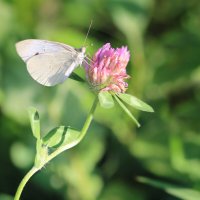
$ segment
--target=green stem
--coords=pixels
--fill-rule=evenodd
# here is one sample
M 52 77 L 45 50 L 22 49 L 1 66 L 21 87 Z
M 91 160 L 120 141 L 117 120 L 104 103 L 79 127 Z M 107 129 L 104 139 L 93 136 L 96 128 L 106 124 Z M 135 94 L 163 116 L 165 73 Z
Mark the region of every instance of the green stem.
M 88 129 L 90 125 L 93 118 L 94 113 L 98 103 L 98 96 L 96 96 L 90 111 L 87 118 L 81 131 L 81 134 L 79 136 L 79 141 L 81 141 L 87 132 Z
M 73 143 L 71 143 L 68 145 L 63 146 L 65 147 L 61 147 L 56 150 L 47 157 L 46 162 L 46 163 L 48 162 L 61 153 L 66 150 L 70 148 L 71 148 L 79 143 L 83 138 L 87 132 L 88 129 L 90 125 L 93 118 L 93 115 L 98 103 L 98 97 L 97 95 L 94 101 L 90 111 L 84 124 L 80 134 L 76 141 Z
M 15 195 L 14 200 L 19 200 L 22 192 L 26 184 L 31 177 L 39 170 L 48 162 L 61 153 L 66 150 L 78 144 L 83 138 L 87 132 L 88 129 L 92 121 L 94 112 L 97 106 L 98 102 L 98 96 L 97 96 L 94 101 L 91 109 L 84 124 L 82 129 L 78 138 L 74 143 L 70 143 L 69 145 L 65 145 L 65 146 L 60 148 L 49 155 L 44 162 L 44 163 L 41 164 L 40 167 L 33 167 L 25 176 L 22 180 L 17 190 Z
M 25 176 L 20 183 L 18 187 L 15 195 L 14 200 L 19 200 L 24 187 L 28 181 L 33 175 L 34 174 L 41 168 L 39 168 L 33 167 Z

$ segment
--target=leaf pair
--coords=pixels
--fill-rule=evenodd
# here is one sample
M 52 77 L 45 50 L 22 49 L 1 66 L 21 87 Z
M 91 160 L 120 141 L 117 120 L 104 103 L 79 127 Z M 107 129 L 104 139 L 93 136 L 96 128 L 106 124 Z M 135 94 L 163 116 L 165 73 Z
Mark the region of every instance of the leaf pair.
M 132 114 L 130 111 L 123 102 L 127 103 L 128 104 L 136 109 L 143 111 L 150 112 L 154 112 L 153 108 L 139 99 L 134 96 L 133 96 L 129 94 L 122 93 L 116 94 L 111 94 L 111 93 L 107 91 L 103 91 L 99 93 L 98 96 L 100 104 L 101 107 L 106 108 L 106 109 L 111 108 L 114 106 L 114 102 L 113 97 L 120 106 L 126 113 L 136 124 L 139 128 L 140 126 L 140 125 L 138 121 L 136 119 Z
M 54 151 L 58 151 L 62 150 L 63 151 L 70 148 L 74 146 L 79 142 L 79 138 L 80 132 L 70 127 L 62 126 L 57 127 L 53 129 L 49 132 L 43 137 L 41 136 L 40 125 L 40 120 L 38 111 L 34 108 L 33 107 L 29 108 L 29 115 L 33 136 L 37 139 L 36 146 L 36 151 L 35 166 L 37 167 L 41 167 L 45 164 L 48 159 L 49 154 L 48 153 L 49 148 L 54 148 Z

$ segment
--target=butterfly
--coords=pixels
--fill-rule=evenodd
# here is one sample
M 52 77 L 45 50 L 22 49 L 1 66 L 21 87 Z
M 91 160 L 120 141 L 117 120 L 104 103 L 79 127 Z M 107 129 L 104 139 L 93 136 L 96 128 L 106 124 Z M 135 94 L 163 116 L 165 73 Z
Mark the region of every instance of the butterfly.
M 75 68 L 82 64 L 85 59 L 85 54 L 86 48 L 82 47 L 78 49 L 68 45 L 61 43 L 46 40 L 32 39 L 27 39 L 16 43 L 16 48 L 17 52 L 22 59 L 27 65 L 27 69 L 32 78 L 39 83 L 45 86 L 53 86 L 63 82 L 68 78 Z

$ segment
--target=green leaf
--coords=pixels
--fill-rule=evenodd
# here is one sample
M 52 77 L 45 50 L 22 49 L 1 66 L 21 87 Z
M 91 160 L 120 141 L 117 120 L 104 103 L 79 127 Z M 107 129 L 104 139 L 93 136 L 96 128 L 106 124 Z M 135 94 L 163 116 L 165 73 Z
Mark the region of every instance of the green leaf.
M 114 102 L 112 96 L 109 92 L 105 91 L 103 91 L 99 93 L 98 96 L 101 108 L 102 107 L 108 109 L 108 108 L 112 108 L 114 106 Z
M 170 184 L 164 182 L 151 179 L 144 177 L 138 177 L 138 181 L 143 183 L 148 184 L 155 187 L 160 188 L 164 190 L 169 194 L 170 194 L 181 199 L 188 200 L 199 200 L 200 198 L 200 193 L 199 191 L 188 188 L 186 188 Z
M 80 134 L 80 132 L 70 127 L 62 126 L 60 126 L 53 129 L 43 137 L 45 138 L 41 139 L 43 140 L 43 144 L 49 147 L 56 148 L 61 147 L 67 145 L 75 146 L 78 142 L 79 138 L 78 137 Z
M 136 119 L 128 109 L 120 100 L 115 94 L 114 97 L 118 103 L 121 107 L 131 119 L 135 122 L 138 127 L 140 127 L 140 125 L 138 121 Z
M 70 78 L 77 81 L 81 82 L 85 82 L 85 80 L 81 77 L 75 73 L 73 71 L 69 77 Z
M 153 108 L 139 99 L 134 96 L 130 95 L 131 94 L 120 93 L 116 95 L 118 96 L 118 97 L 131 106 L 137 109 L 148 112 L 154 112 Z
M 30 120 L 32 132 L 35 138 L 40 139 L 40 123 L 39 114 L 37 110 L 33 107 L 30 107 L 28 110 Z

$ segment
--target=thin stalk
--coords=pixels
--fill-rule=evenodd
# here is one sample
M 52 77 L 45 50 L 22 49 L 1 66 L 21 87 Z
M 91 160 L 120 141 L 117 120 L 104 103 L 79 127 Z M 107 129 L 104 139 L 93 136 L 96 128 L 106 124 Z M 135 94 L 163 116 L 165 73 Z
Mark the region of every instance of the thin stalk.
M 14 200 L 20 200 L 20 197 L 25 186 L 29 179 L 39 170 L 48 162 L 61 153 L 66 150 L 78 144 L 83 138 L 87 132 L 88 129 L 92 121 L 94 112 L 97 106 L 98 102 L 98 96 L 97 96 L 94 101 L 91 109 L 84 124 L 82 129 L 78 138 L 74 143 L 69 143 L 71 144 L 64 146 L 66 147 L 62 147 L 55 151 L 47 157 L 43 164 L 42 162 L 39 168 L 38 166 L 38 168 L 34 166 L 25 176 L 22 180 L 18 187 L 18 188 L 15 195 Z
M 75 142 L 68 144 L 70 145 L 65 145 L 64 147 L 60 147 L 60 148 L 56 150 L 47 157 L 46 162 L 46 163 L 48 162 L 61 153 L 66 150 L 70 148 L 71 148 L 79 143 L 83 138 L 87 132 L 88 129 L 92 121 L 93 117 L 93 115 L 97 106 L 98 102 L 98 97 L 97 95 L 94 101 L 90 111 L 84 124 L 80 134 L 78 138 Z
M 81 131 L 81 134 L 79 136 L 79 141 L 81 141 L 87 132 L 87 130 L 88 130 L 93 118 L 94 113 L 96 109 L 98 102 L 98 96 L 96 96 L 90 111 L 83 127 Z
M 25 176 L 20 183 L 18 187 L 15 195 L 14 200 L 19 200 L 24 187 L 25 187 L 26 184 L 31 177 L 39 170 L 41 169 L 39 168 L 33 167 Z

